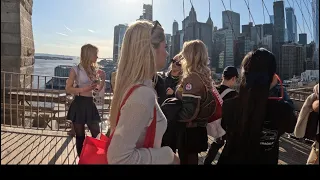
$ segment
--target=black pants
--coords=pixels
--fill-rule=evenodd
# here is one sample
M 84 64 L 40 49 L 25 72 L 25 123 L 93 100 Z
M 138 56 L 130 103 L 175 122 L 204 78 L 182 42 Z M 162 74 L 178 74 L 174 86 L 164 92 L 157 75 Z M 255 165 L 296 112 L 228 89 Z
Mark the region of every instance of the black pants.
M 73 124 L 76 135 L 76 147 L 79 158 L 80 157 L 83 145 L 83 144 L 85 137 L 85 124 Z M 100 128 L 98 123 L 92 123 L 87 125 L 91 133 L 92 137 L 97 137 L 100 132 Z
M 178 152 L 181 166 L 182 165 L 198 165 L 198 153 L 193 153 L 187 152 L 181 149 L 179 150 L 178 148 Z
M 220 148 L 222 148 L 225 142 L 223 137 L 222 139 L 217 140 L 212 143 L 210 148 L 205 159 L 204 164 L 205 165 L 211 165 L 215 158 Z

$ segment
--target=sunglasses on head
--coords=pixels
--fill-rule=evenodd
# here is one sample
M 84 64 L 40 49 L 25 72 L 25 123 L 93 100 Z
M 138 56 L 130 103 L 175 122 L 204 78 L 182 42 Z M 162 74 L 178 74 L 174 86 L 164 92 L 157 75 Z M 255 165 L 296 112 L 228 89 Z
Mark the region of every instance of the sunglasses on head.
M 153 22 L 153 26 L 151 34 L 153 34 L 155 30 L 157 27 L 157 26 L 162 27 L 160 23 L 156 20 L 156 21 Z
M 177 66 L 181 66 L 181 63 L 180 62 L 173 59 L 171 59 L 171 63 L 176 65 Z

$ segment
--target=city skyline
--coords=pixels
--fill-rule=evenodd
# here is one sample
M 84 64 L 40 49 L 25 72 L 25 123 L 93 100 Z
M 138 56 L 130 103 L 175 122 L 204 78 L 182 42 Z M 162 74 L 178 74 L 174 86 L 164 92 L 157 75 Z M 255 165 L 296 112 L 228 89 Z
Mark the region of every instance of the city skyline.
M 60 0 L 50 1 L 46 1 L 34 0 L 33 21 L 33 27 L 35 42 L 35 48 L 37 53 L 46 53 L 79 56 L 81 46 L 86 43 L 91 43 L 99 47 L 100 50 L 99 57 L 112 57 L 113 53 L 113 44 L 114 26 L 121 24 L 129 24 L 133 22 L 141 16 L 143 4 L 151 4 L 151 0 L 121 0 L 117 1 L 109 0 L 92 0 L 89 6 L 85 0 L 72 0 L 64 1 Z M 164 28 L 166 33 L 172 34 L 172 25 L 175 19 L 179 24 L 179 29 L 182 29 L 183 12 L 182 1 L 158 0 L 154 0 L 153 16 L 154 20 L 158 20 Z M 265 10 L 265 17 L 261 11 L 262 7 L 261 1 L 249 0 L 250 8 L 256 24 L 270 23 L 270 18 Z M 211 0 L 211 17 L 214 25 L 222 29 L 222 13 L 225 9 L 222 4 L 221 0 Z M 249 22 L 249 14 L 245 2 L 240 0 L 231 0 L 232 4 L 231 9 L 235 12 L 240 14 L 240 26 Z M 209 16 L 208 0 L 193 1 L 198 21 L 205 22 Z M 295 11 L 298 23 L 302 28 L 304 21 L 299 9 L 295 3 Z M 309 26 L 312 28 L 312 21 L 307 12 L 306 7 L 302 4 L 304 15 Z M 270 14 L 273 15 L 273 0 L 265 0 L 266 5 Z M 190 1 L 185 1 L 185 16 L 189 13 L 191 6 Z M 308 43 L 312 40 L 308 28 L 302 29 L 303 33 L 307 33 L 308 37 Z M 223 0 L 227 10 L 230 10 L 229 0 Z M 312 13 L 311 2 L 308 10 Z M 290 7 L 286 2 L 284 7 Z M 299 29 L 297 33 L 302 33 Z

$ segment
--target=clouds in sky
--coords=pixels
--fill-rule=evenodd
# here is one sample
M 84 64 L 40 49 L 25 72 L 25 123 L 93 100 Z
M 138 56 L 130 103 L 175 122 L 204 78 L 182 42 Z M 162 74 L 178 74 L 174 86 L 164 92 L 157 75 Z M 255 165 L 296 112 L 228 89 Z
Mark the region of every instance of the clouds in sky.
M 71 29 L 64 25 L 64 26 L 68 31 L 72 33 L 73 31 Z
M 63 33 L 57 32 L 55 33 L 62 36 L 68 36 L 68 35 Z
M 89 32 L 94 33 L 95 33 L 95 31 L 90 29 L 88 29 Z

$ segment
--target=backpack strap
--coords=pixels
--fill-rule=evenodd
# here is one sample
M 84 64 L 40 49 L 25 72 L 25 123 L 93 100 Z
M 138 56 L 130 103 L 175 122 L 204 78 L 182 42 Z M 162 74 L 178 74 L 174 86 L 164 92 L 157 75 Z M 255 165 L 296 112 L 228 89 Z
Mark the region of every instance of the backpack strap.
M 221 96 L 222 99 L 229 93 L 233 91 L 236 91 L 230 88 L 228 88 L 226 89 L 222 92 L 220 96 Z

